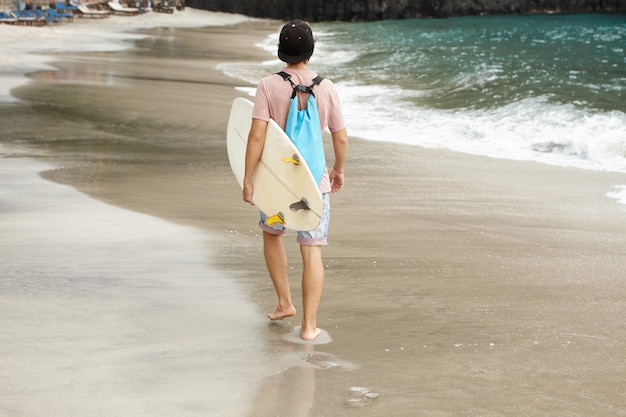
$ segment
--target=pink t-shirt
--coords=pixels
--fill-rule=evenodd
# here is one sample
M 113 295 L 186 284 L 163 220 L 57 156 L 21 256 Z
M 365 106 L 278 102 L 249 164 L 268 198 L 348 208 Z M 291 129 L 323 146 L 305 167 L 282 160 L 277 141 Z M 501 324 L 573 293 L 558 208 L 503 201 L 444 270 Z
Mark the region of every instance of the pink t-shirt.
M 267 121 L 271 118 L 276 121 L 281 128 L 285 129 L 292 91 L 291 84 L 279 75 L 274 74 L 260 80 L 257 89 L 252 118 Z M 322 131 L 336 132 L 342 130 L 345 126 L 340 102 L 334 84 L 329 80 L 325 79 L 313 89 L 320 119 L 320 127 Z M 317 75 L 313 70 L 297 70 L 288 68 L 283 70 L 292 76 L 292 80 L 295 84 L 309 86 Z M 330 192 L 331 188 L 327 170 L 320 183 L 320 192 Z M 298 93 L 300 109 L 304 109 L 309 95 Z

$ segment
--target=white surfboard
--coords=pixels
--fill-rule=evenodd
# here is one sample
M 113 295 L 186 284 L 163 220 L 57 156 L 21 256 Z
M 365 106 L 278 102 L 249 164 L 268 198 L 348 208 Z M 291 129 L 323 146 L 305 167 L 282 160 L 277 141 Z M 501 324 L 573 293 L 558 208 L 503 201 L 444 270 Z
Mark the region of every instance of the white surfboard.
M 279 223 L 290 229 L 302 231 L 314 230 L 319 226 L 323 212 L 323 203 L 319 189 L 306 163 L 290 139 L 275 121 L 270 119 L 267 131 L 264 149 L 253 179 L 254 190 L 253 203 L 269 217 L 268 224 Z M 245 158 L 248 135 L 251 127 L 253 103 L 245 98 L 236 98 L 233 102 L 227 128 L 227 147 L 230 164 L 237 181 L 242 188 L 245 169 Z

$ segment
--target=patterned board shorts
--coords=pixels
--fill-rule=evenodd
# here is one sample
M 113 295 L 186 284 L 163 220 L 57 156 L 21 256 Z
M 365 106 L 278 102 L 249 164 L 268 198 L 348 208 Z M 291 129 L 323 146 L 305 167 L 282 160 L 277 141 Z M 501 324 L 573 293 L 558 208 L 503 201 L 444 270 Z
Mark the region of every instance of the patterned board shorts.
M 300 245 L 307 246 L 324 246 L 328 244 L 328 232 L 330 213 L 330 202 L 329 193 L 323 193 L 322 198 L 324 205 L 323 214 L 319 225 L 317 229 L 310 231 L 297 231 L 297 241 Z M 273 235 L 281 235 L 285 233 L 287 229 L 283 226 L 279 224 L 276 224 L 271 227 L 266 224 L 268 216 L 264 213 L 260 211 L 260 220 L 259 225 L 262 230 Z

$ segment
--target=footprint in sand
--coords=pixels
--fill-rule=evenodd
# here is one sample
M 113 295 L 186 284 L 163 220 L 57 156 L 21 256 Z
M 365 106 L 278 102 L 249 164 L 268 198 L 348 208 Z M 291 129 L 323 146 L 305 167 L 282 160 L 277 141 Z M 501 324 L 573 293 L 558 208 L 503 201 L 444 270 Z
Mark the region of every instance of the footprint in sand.
M 358 366 L 350 362 L 338 358 L 334 355 L 328 353 L 317 351 L 314 345 L 321 345 L 331 343 L 332 339 L 326 330 L 321 330 L 320 334 L 314 341 L 306 341 L 301 338 L 301 326 L 296 326 L 288 333 L 282 335 L 283 339 L 287 341 L 301 346 L 297 348 L 289 355 L 285 355 L 292 366 L 301 366 L 315 368 L 321 370 L 330 370 L 334 369 L 351 370 L 357 369 Z
M 290 342 L 300 344 L 309 344 L 314 345 L 327 344 L 333 341 L 327 331 L 320 329 L 322 331 L 316 339 L 311 341 L 303 340 L 301 337 L 301 326 L 296 326 L 290 332 L 283 335 L 284 339 Z
M 348 370 L 353 370 L 357 368 L 355 364 L 339 359 L 334 355 L 322 352 L 314 352 L 316 353 L 309 354 L 304 360 L 307 365 L 320 369 L 325 370 L 337 369 Z
M 364 387 L 351 387 L 350 390 L 350 397 L 347 402 L 349 406 L 356 407 L 362 407 L 371 405 L 378 397 L 378 393 L 373 392 L 368 389 Z

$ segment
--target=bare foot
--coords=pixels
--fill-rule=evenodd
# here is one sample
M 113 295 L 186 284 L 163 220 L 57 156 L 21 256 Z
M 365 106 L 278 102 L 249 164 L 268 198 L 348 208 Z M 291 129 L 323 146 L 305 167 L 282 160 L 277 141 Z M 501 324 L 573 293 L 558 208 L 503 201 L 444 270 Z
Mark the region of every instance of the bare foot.
M 302 326 L 301 335 L 301 336 L 303 340 L 312 341 L 316 339 L 320 334 L 322 330 L 318 328 L 314 328 L 310 330 L 305 330 L 304 326 L 303 328 Z
M 274 321 L 278 320 L 282 320 L 285 318 L 295 316 L 296 312 L 296 308 L 292 305 L 284 309 L 282 309 L 279 305 L 274 312 L 267 315 L 269 319 Z

